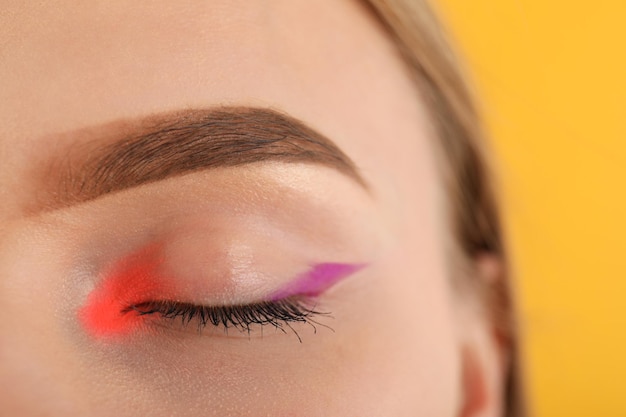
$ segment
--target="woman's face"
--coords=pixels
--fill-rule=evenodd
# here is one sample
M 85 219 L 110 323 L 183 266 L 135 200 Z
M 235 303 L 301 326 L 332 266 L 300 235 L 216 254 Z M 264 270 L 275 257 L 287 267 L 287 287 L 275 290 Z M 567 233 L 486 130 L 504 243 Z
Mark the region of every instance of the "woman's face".
M 452 416 L 464 413 L 463 348 L 459 301 L 450 289 L 443 247 L 449 234 L 442 208 L 446 193 L 438 180 L 431 145 L 435 141 L 417 93 L 388 37 L 362 4 L 354 1 L 214 1 L 200 2 L 57 1 L 32 5 L 19 1 L 5 6 L 0 21 L 0 194 L 0 411 L 8 415 L 225 416 Z M 270 316 L 278 309 L 300 308 L 300 319 Z M 228 327 L 199 318 L 211 312 L 226 319 Z M 224 305 L 238 305 L 237 316 L 225 314 Z M 241 311 L 263 323 L 245 322 Z

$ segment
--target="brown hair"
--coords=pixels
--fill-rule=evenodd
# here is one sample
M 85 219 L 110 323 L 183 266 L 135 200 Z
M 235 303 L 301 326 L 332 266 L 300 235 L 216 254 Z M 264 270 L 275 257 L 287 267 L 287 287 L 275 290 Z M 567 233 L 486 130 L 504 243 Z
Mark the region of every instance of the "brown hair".
M 505 278 L 509 276 L 507 272 L 507 256 L 503 239 L 498 208 L 488 167 L 485 146 L 485 136 L 475 104 L 459 65 L 441 28 L 441 24 L 425 0 L 366 0 L 369 6 L 387 30 L 405 61 L 427 107 L 439 140 L 437 148 L 442 175 L 448 190 L 450 217 L 457 248 L 466 261 L 472 261 L 483 253 L 495 254 L 504 264 Z M 524 414 L 516 352 L 517 338 L 515 332 L 513 309 L 508 280 L 500 279 L 493 283 L 487 283 L 477 280 L 472 283 L 484 300 L 493 321 L 502 337 L 511 348 L 512 362 L 508 374 L 506 392 L 506 416 L 520 417 Z

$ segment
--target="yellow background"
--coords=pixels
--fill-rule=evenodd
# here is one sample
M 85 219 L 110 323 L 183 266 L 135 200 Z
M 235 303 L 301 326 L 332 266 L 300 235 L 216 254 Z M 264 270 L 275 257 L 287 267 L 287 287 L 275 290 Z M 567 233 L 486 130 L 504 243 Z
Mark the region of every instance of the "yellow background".
M 436 0 L 476 84 L 499 161 L 510 237 L 518 275 L 516 284 L 520 302 L 528 392 L 535 417 L 599 417 L 626 416 L 626 0 Z

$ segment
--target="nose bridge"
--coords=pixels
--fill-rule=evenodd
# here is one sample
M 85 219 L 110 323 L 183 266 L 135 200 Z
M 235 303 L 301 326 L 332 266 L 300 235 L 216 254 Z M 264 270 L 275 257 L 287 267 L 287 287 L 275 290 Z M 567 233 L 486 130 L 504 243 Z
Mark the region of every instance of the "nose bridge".
M 67 416 L 72 415 L 67 400 L 71 388 L 69 384 L 75 372 L 70 356 L 71 349 L 67 349 L 67 339 L 63 333 L 64 316 L 59 314 L 58 304 L 63 303 L 58 297 L 59 292 L 54 285 L 62 285 L 61 280 L 51 278 L 58 276 L 41 246 L 28 237 L 26 222 L 11 224 L 6 222 L 0 240 L 0 416 L 60 415 Z
M 63 347 L 55 338 L 51 338 L 37 332 L 29 332 L 16 328 L 22 324 L 15 323 L 15 330 L 3 325 L 0 331 L 0 415 L 15 416 L 47 415 L 54 416 L 72 416 L 75 411 L 80 410 L 80 392 L 69 384 L 75 372 L 75 368 Z M 76 391 L 75 395 L 70 395 L 71 391 Z M 4 316 L 3 321 L 7 322 Z

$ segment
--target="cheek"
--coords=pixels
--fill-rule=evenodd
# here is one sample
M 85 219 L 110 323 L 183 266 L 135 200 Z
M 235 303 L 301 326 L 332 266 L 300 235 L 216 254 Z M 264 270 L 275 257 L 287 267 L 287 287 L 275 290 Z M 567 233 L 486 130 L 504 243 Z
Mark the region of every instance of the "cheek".
M 348 341 L 345 348 L 351 351 L 346 357 L 352 362 L 354 395 L 364 403 L 378 408 L 378 415 L 413 415 L 456 416 L 460 402 L 461 373 L 460 346 L 457 334 L 455 298 L 450 283 L 448 259 L 444 250 L 445 225 L 435 203 L 440 192 L 431 174 L 419 177 L 421 181 L 401 185 L 407 187 L 400 195 L 408 196 L 393 217 L 392 222 L 403 226 L 393 229 L 392 244 L 377 271 L 373 273 L 375 281 L 370 282 L 359 297 L 358 317 L 354 318 L 353 323 L 361 322 L 353 339 Z M 345 364 L 338 362 L 329 369 L 345 369 Z
M 457 408 L 460 367 L 450 290 L 439 258 L 399 252 L 376 271 L 377 281 L 364 291 L 358 306 L 345 306 L 358 312 L 358 318 L 354 312 L 345 314 L 355 316 L 350 322 L 354 329 L 341 348 L 334 362 L 325 366 L 333 374 L 328 380 L 333 381 L 335 392 L 344 392 L 343 398 L 354 398 L 357 403 L 363 405 L 363 415 L 415 415 L 454 416 Z

